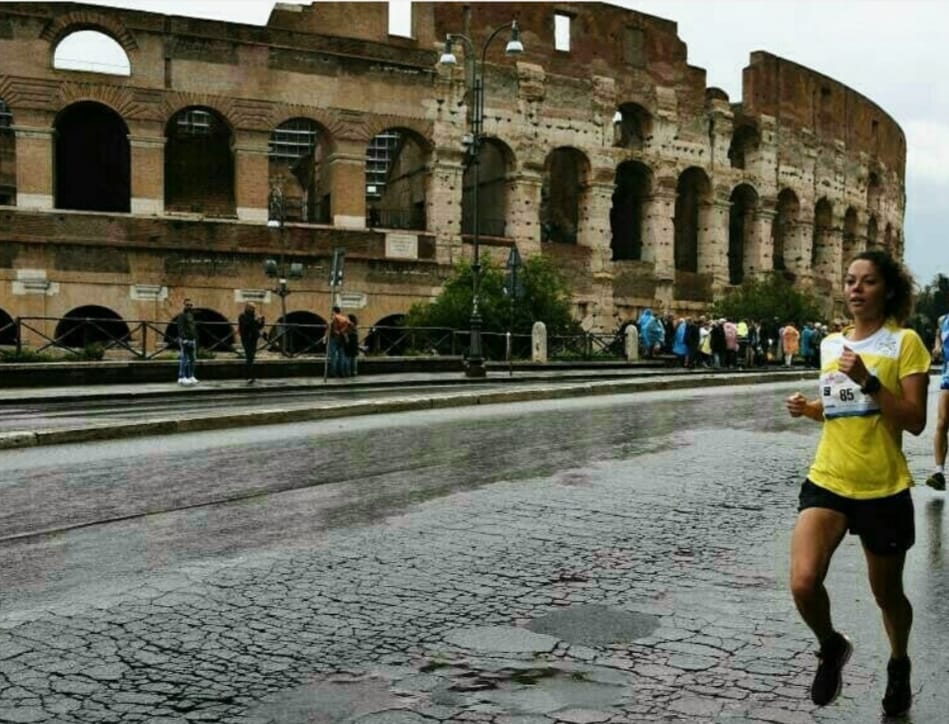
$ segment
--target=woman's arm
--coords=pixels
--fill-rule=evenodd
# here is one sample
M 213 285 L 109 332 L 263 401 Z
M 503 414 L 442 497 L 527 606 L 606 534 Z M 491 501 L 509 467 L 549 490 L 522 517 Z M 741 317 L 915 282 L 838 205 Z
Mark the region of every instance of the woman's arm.
M 799 417 L 803 416 L 818 422 L 824 422 L 823 406 L 822 401 L 818 398 L 809 401 L 802 393 L 798 392 L 790 396 L 786 401 L 786 406 L 791 417 Z
M 872 396 L 879 402 L 883 417 L 900 430 L 904 430 L 916 436 L 922 433 L 926 425 L 929 375 L 922 373 L 907 376 L 900 380 L 902 397 L 897 395 L 883 387 Z
M 881 386 L 872 396 L 879 404 L 883 418 L 898 430 L 905 430 L 914 435 L 919 435 L 926 426 L 927 399 L 929 378 L 927 373 L 915 373 L 900 379 L 901 396 Z M 865 387 L 870 375 L 861 357 L 846 345 L 839 361 L 839 369 L 861 387 Z

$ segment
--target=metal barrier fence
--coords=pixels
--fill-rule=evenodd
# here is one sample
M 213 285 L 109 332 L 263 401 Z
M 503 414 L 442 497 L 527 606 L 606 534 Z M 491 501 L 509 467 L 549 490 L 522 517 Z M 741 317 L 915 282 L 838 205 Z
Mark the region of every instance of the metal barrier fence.
M 178 353 L 177 325 L 174 321 L 124 320 L 116 318 L 40 317 L 19 317 L 0 327 L 0 343 L 15 347 L 18 357 L 26 347 L 36 353 L 60 352 L 66 355 L 81 356 L 94 346 L 101 348 L 102 355 L 118 353 L 136 359 L 153 359 L 165 353 Z M 362 353 L 370 356 L 463 355 L 467 352 L 470 331 L 447 328 L 374 325 L 368 329 L 360 345 Z M 308 355 L 320 356 L 326 353 L 326 324 L 276 323 L 265 325 L 256 350 L 290 358 Z M 581 333 L 574 335 L 548 335 L 548 358 L 570 360 L 623 359 L 623 342 L 618 334 Z M 226 321 L 197 320 L 198 349 L 244 358 L 236 324 Z M 521 360 L 532 358 L 533 337 L 528 334 L 510 334 L 510 352 L 507 332 L 482 331 L 482 345 L 486 359 L 498 361 L 510 359 Z

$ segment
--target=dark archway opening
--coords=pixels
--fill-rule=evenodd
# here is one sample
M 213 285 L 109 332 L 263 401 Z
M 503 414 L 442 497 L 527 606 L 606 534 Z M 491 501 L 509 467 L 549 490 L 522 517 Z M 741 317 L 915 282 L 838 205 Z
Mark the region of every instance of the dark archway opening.
M 271 330 L 269 337 L 269 348 L 274 351 L 285 351 L 288 355 L 295 356 L 306 354 L 323 354 L 326 349 L 325 339 L 327 326 L 326 320 L 314 313 L 307 311 L 301 310 L 287 313 L 286 318 L 281 316 Z
M 729 284 L 738 285 L 744 281 L 744 268 L 746 252 L 750 245 L 757 202 L 757 194 L 753 188 L 745 183 L 733 189 L 730 200 L 728 262 L 729 274 Z
M 833 253 L 831 236 L 833 221 L 833 211 L 830 202 L 825 198 L 821 198 L 815 206 L 812 240 L 811 261 L 812 270 L 816 271 L 832 258 Z
M 89 305 L 70 310 L 57 324 L 54 336 L 59 345 L 74 348 L 84 348 L 93 344 L 99 344 L 107 348 L 130 339 L 130 328 L 119 315 L 110 309 L 101 306 Z
M 646 166 L 637 162 L 623 162 L 617 169 L 610 216 L 612 260 L 641 260 L 642 256 L 644 223 L 644 207 L 651 194 L 651 170 Z
M 171 211 L 200 213 L 210 216 L 235 216 L 234 183 L 234 167 L 231 145 L 231 131 L 223 119 L 210 109 L 188 108 L 174 114 L 166 129 L 167 142 L 165 152 L 165 207 Z
M 701 206 L 706 202 L 710 192 L 710 183 L 706 174 L 700 168 L 689 168 L 680 175 L 677 185 L 674 222 L 674 257 L 676 270 L 694 273 L 698 272 L 698 248 Z
M 477 212 L 479 227 L 479 236 L 504 237 L 506 233 L 506 223 L 508 206 L 507 197 L 507 178 L 509 166 L 510 151 L 502 142 L 487 137 L 481 142 L 478 165 L 478 193 Z M 474 169 L 475 165 L 472 161 L 466 168 L 463 179 L 462 216 L 462 233 L 466 235 L 473 234 L 475 215 L 474 195 L 475 181 Z
M 550 153 L 546 160 L 542 184 L 540 211 L 541 242 L 577 244 L 580 219 L 581 198 L 586 186 L 586 171 L 588 164 L 585 156 L 574 148 L 559 148 Z
M 429 145 L 425 140 L 412 131 L 396 128 L 384 131 L 373 138 L 367 147 L 366 160 L 366 209 L 367 227 L 412 230 L 424 230 L 426 226 L 426 190 L 429 174 Z
M 406 318 L 404 314 L 392 314 L 381 319 L 371 327 L 364 341 L 364 345 L 370 354 L 379 354 L 396 356 L 404 354 L 409 350 L 411 343 L 403 328 Z
M 233 352 L 235 335 L 233 325 L 225 317 L 214 310 L 203 308 L 195 308 L 193 312 L 196 324 L 198 337 L 198 350 Z M 178 349 L 178 327 L 177 320 L 172 320 L 165 329 L 165 343 L 174 349 Z
M 757 130 L 754 126 L 746 125 L 742 125 L 735 129 L 729 149 L 728 154 L 731 167 L 744 170 L 749 162 L 751 154 L 758 150 L 759 138 Z
M 0 308 L 0 345 L 16 345 L 17 341 L 17 328 L 16 321 L 4 310 Z
M 62 112 L 55 123 L 56 136 L 55 147 L 56 208 L 108 212 L 129 212 L 131 193 L 131 165 L 127 126 L 120 116 L 109 108 L 96 102 L 86 101 L 72 104 Z
M 772 227 L 773 271 L 786 271 L 786 251 L 795 231 L 800 206 L 796 195 L 789 189 L 783 189 L 778 196 L 776 214 Z

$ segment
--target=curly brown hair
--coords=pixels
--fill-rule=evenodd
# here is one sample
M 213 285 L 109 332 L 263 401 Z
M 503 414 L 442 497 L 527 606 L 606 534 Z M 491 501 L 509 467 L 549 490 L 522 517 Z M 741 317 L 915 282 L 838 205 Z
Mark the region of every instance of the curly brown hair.
M 892 318 L 901 325 L 905 323 L 912 313 L 915 300 L 915 281 L 903 264 L 896 260 L 886 251 L 874 249 L 861 252 L 854 256 L 850 262 L 865 260 L 871 262 L 883 278 L 886 289 L 886 296 L 884 304 L 885 317 Z

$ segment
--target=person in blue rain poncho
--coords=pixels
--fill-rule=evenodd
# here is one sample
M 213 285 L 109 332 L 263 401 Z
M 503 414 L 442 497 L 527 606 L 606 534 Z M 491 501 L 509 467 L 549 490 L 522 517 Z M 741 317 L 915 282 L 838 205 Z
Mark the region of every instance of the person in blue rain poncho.
M 647 356 L 652 356 L 660 351 L 664 342 L 665 332 L 661 319 L 654 315 L 651 309 L 648 308 L 643 311 L 639 321 L 639 329 L 641 342 Z

